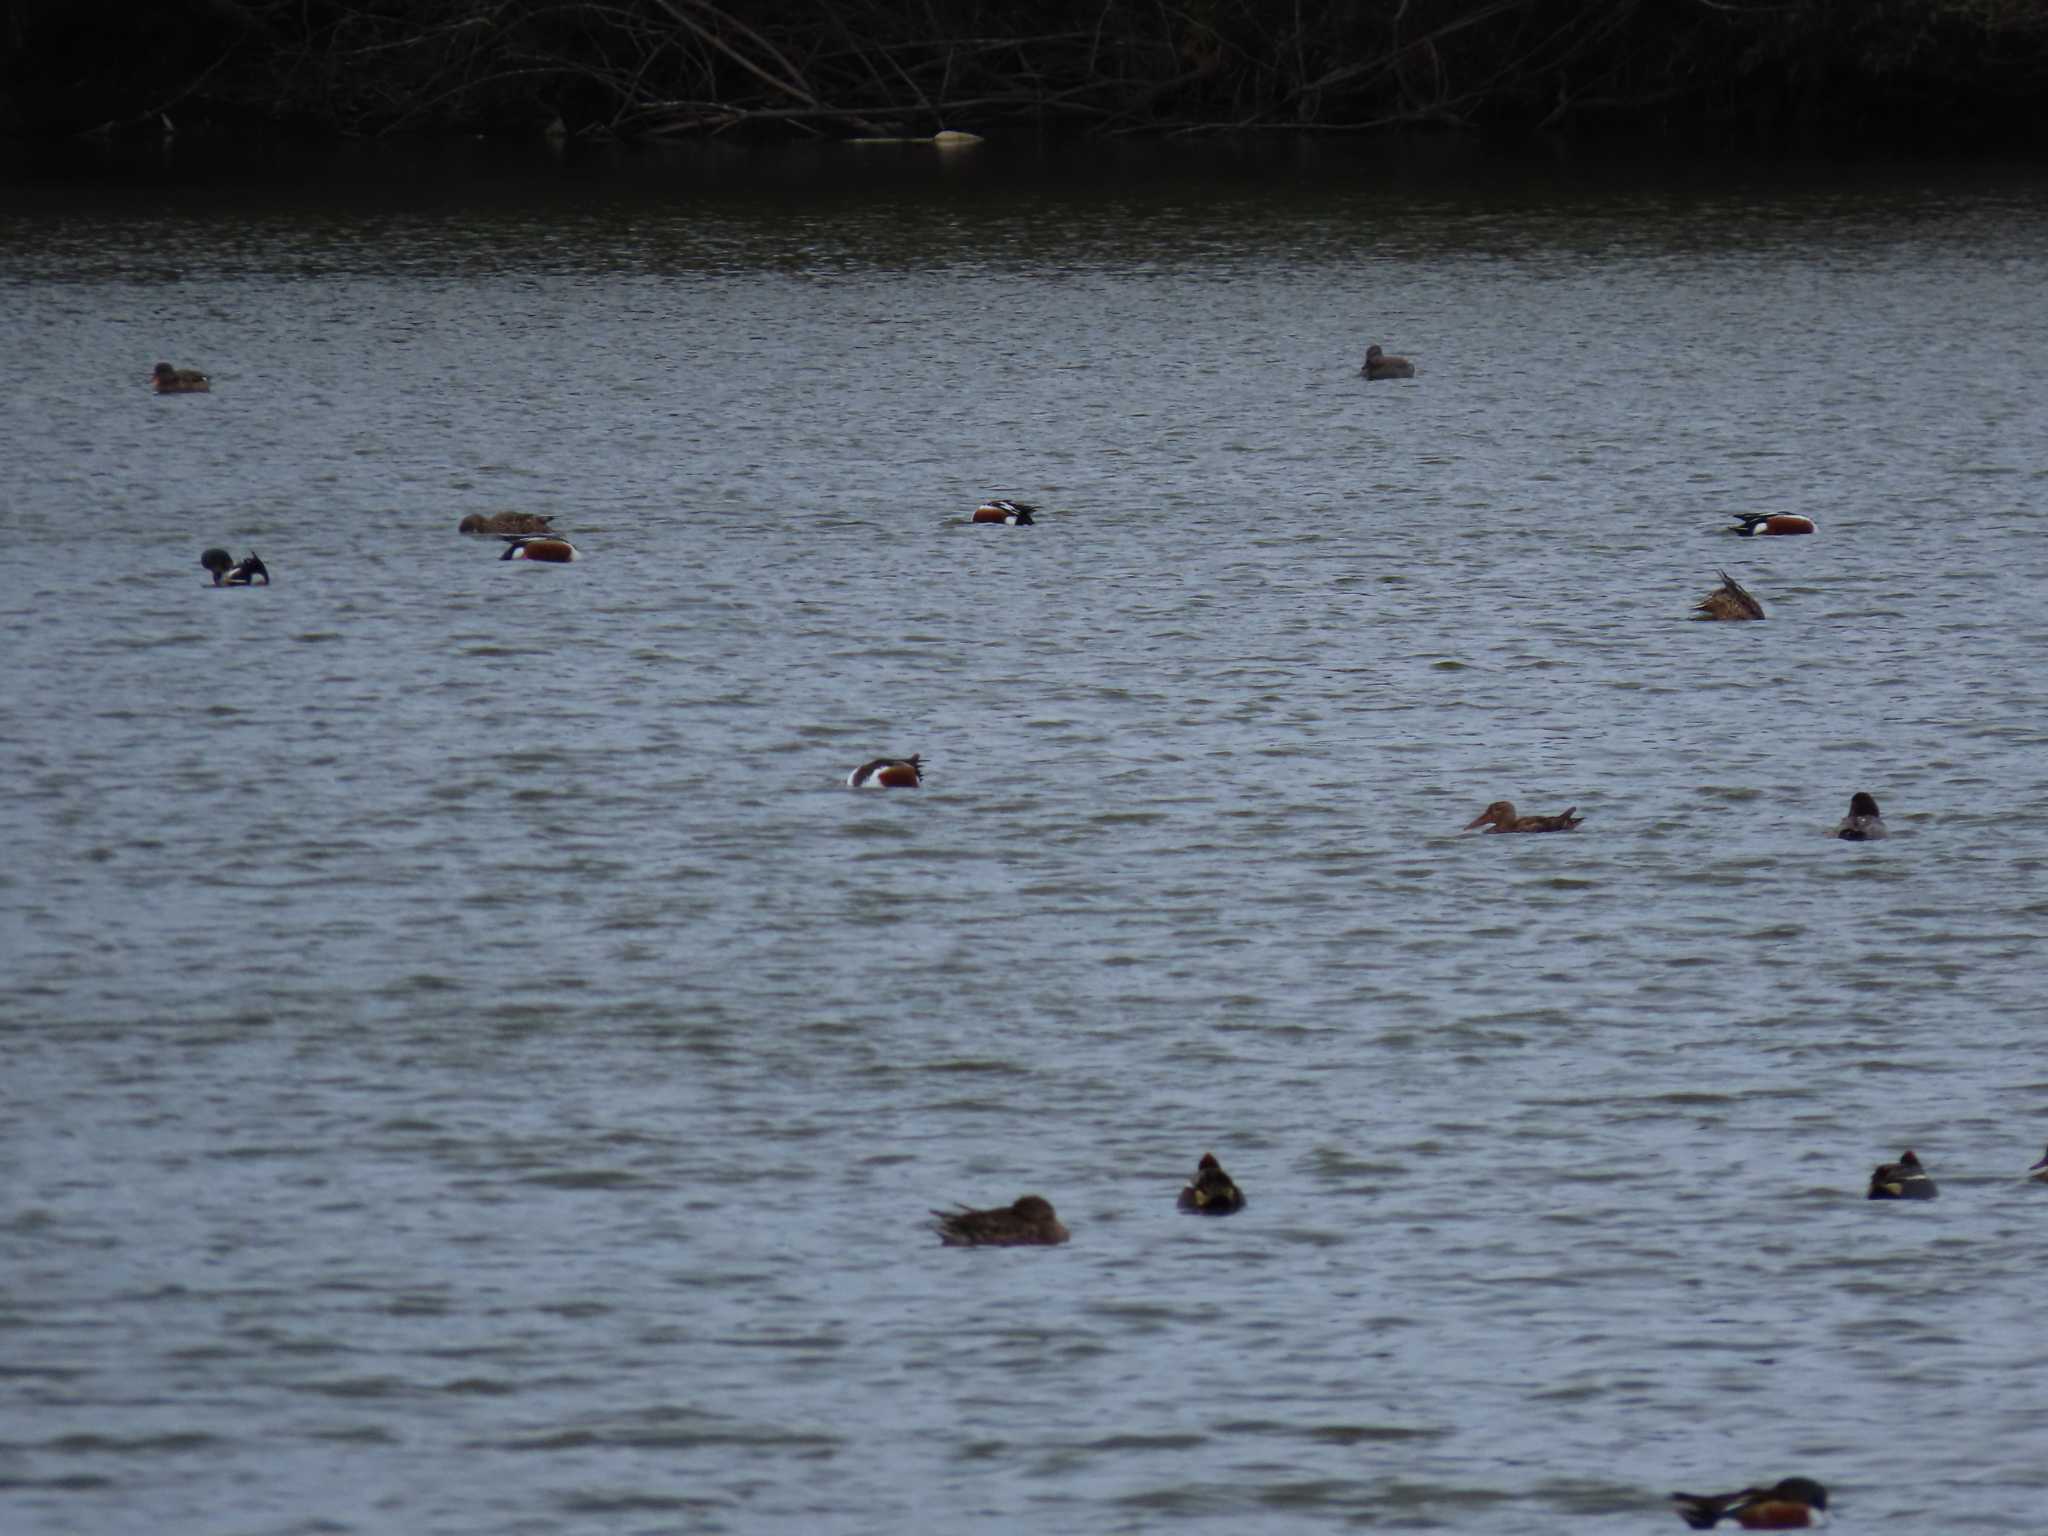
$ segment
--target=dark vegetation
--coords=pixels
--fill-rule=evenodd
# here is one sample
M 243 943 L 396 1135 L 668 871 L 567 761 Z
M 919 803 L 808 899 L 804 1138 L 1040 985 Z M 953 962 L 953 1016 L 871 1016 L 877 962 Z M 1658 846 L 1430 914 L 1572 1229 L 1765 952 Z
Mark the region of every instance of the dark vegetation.
M 2048 84 L 2048 0 L 716 0 L 11 0 L 0 23 L 0 133 L 25 137 L 104 133 L 291 133 L 312 137 L 483 132 L 625 137 L 926 135 L 943 128 L 1032 135 L 1369 130 L 1410 126 L 1789 143 L 2038 148 Z

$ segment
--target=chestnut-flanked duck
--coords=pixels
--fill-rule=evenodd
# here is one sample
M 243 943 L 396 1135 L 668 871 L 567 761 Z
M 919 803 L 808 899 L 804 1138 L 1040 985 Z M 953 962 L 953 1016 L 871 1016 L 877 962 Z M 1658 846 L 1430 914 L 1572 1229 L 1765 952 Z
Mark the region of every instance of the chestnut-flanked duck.
M 1815 533 L 1816 525 L 1813 520 L 1803 515 L 1782 513 L 1772 514 L 1730 514 L 1739 525 L 1728 531 L 1744 537 L 1764 535 L 1800 535 Z
M 1369 380 L 1377 380 L 1415 377 L 1415 365 L 1407 357 L 1385 354 L 1380 344 L 1373 344 L 1368 347 L 1360 373 Z
M 195 369 L 180 369 L 166 362 L 159 362 L 153 369 L 151 379 L 155 393 L 166 394 L 210 391 L 210 381 L 207 375 Z
M 972 516 L 971 521 L 977 524 L 989 523 L 1009 525 L 1033 525 L 1037 509 L 1034 505 L 1003 499 L 990 499 L 978 506 Z
M 1766 617 L 1762 604 L 1724 570 L 1719 570 L 1722 586 L 1704 597 L 1696 606 L 1696 615 L 1698 619 L 1727 621 L 1762 620 Z
M 520 512 L 500 512 L 493 514 L 472 513 L 463 517 L 458 525 L 458 532 L 464 534 L 506 536 L 547 534 L 552 530 L 550 516 Z
M 270 585 L 270 576 L 262 560 L 253 552 L 237 563 L 226 549 L 215 547 L 204 551 L 199 562 L 202 567 L 211 573 L 213 586 L 247 586 L 257 584 Z
M 569 563 L 582 558 L 580 551 L 564 537 L 551 535 L 503 535 L 508 546 L 500 560 L 524 560 L 551 563 Z
M 852 788 L 916 788 L 922 786 L 921 755 L 914 754 L 904 759 L 878 758 L 863 764 L 848 774 L 847 785 Z
M 1932 1199 L 1938 1196 L 1937 1186 L 1924 1169 L 1915 1152 L 1909 1148 L 1897 1162 L 1877 1165 L 1871 1176 L 1867 1198 L 1872 1200 L 1891 1199 Z
M 1008 1207 L 979 1210 L 961 1206 L 951 1211 L 932 1210 L 933 1226 L 945 1246 L 1001 1246 L 1056 1245 L 1069 1241 L 1069 1231 L 1057 1218 L 1052 1204 L 1041 1196 L 1027 1194 Z
M 1710 1529 L 1725 1518 L 1749 1530 L 1777 1530 L 1809 1528 L 1825 1524 L 1828 1496 L 1823 1486 L 1811 1478 L 1789 1477 L 1768 1488 L 1751 1487 L 1729 1494 L 1703 1495 L 1672 1493 L 1680 1517 L 1693 1529 Z
M 1856 792 L 1851 799 L 1848 813 L 1838 825 L 1834 836 L 1844 840 L 1859 841 L 1885 839 L 1888 834 L 1881 817 L 1878 805 L 1873 796 L 1866 792 Z
M 1575 830 L 1585 819 L 1575 815 L 1576 806 L 1557 814 L 1520 816 L 1511 802 L 1503 800 L 1492 803 L 1462 830 L 1484 827 L 1490 832 L 1511 833 L 1537 833 Z
M 1212 1153 L 1205 1153 L 1200 1160 L 1194 1177 L 1178 1195 L 1179 1210 L 1211 1215 L 1227 1215 L 1243 1209 L 1246 1204 L 1244 1195 Z

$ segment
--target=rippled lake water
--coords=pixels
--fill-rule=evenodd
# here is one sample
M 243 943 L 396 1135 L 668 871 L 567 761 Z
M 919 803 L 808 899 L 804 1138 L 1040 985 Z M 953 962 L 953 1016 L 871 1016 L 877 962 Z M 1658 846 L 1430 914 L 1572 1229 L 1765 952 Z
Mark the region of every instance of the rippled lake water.
M 1358 147 L 1037 156 L 999 147 L 942 161 L 915 149 L 532 162 L 495 156 L 12 174 L 0 217 L 0 526 L 6 533 L 0 892 L 0 1527 L 11 1533 L 1676 1530 L 1666 1492 L 1818 1476 L 1851 1528 L 2033 1533 L 2048 1495 L 2048 1415 L 2034 1289 L 2048 1262 L 2048 1188 L 2021 1178 L 2048 1138 L 2044 973 L 2048 176 L 1948 166 L 1698 167 L 1418 158 Z M 1057 1250 L 943 1250 L 926 1210 L 1047 1194 L 1074 1235 Z M 548 513 L 587 556 L 568 568 L 504 562 L 457 520 L 501 508 Z M 1228 1221 L 1178 1215 L 1174 1195 L 1212 1149 L 1250 1196 Z M 1586 817 L 1570 838 L 1459 833 L 1500 797 Z M 1869 1167 L 1914 1146 L 1943 1187 L 1933 1204 L 1866 1203 Z M 1762 599 L 1762 625 L 1687 621 L 1722 567 Z M 272 587 L 214 591 L 195 562 L 209 544 L 263 555 Z M 857 762 L 919 751 L 920 792 L 849 793 Z M 1856 789 L 1879 797 L 1891 840 L 1852 846 L 1827 835 Z M 1722 530 L 1742 510 L 1805 512 L 1815 537 L 1740 541 Z M 211 395 L 157 399 L 143 381 L 158 358 L 211 373 Z M 985 495 L 1037 503 L 1035 528 L 968 525 Z M 1412 383 L 1356 377 L 1368 341 L 1417 360 Z

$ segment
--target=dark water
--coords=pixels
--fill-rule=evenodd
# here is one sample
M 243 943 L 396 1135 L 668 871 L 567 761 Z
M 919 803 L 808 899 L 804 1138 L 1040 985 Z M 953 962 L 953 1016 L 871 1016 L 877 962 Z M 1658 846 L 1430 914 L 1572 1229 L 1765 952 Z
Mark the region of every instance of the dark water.
M 2043 865 L 2048 180 L 1898 164 L 1766 171 L 1202 150 L 1049 163 L 996 146 L 946 161 L 903 150 L 545 164 L 382 159 L 14 179 L 0 215 L 0 520 L 13 558 L 0 582 L 0 834 L 0 1530 L 42 1532 L 1676 1530 L 1664 1493 L 1808 1473 L 1855 1527 L 2034 1532 L 2048 1479 L 2036 1289 L 2048 1258 L 2048 1189 L 2019 1177 L 2046 1140 Z M 943 1251 L 924 1210 L 1049 1195 L 1074 1237 L 1052 1251 Z M 550 513 L 588 557 L 565 569 L 503 562 L 456 521 L 504 507 Z M 1587 818 L 1576 837 L 1497 838 L 1457 830 L 1497 797 Z M 1251 1197 L 1228 1222 L 1178 1216 L 1174 1193 L 1212 1148 Z M 1935 1204 L 1866 1203 L 1868 1168 L 1915 1146 L 1943 1186 Z M 855 763 L 917 750 L 930 771 L 919 794 L 849 794 Z M 1687 623 L 1721 566 L 1758 594 L 1765 624 Z M 273 587 L 215 592 L 195 563 L 208 544 L 262 553 Z M 1740 509 L 1806 512 L 1816 537 L 1741 542 L 1719 531 Z M 1854 789 L 1878 795 L 1893 837 L 1853 846 L 1827 836 Z M 158 357 L 212 373 L 210 396 L 157 399 L 143 382 Z M 1037 502 L 1036 528 L 967 526 L 984 495 Z M 1370 340 L 1417 359 L 1412 384 L 1354 377 Z

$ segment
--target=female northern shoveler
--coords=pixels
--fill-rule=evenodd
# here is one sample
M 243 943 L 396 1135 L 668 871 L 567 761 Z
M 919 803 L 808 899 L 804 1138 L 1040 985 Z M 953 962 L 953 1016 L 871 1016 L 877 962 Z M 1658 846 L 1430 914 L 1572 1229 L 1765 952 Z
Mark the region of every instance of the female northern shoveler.
M 1034 505 L 1003 499 L 991 499 L 978 506 L 970 519 L 975 524 L 990 523 L 1013 525 L 1033 525 L 1036 509 Z
M 1512 803 L 1504 800 L 1492 803 L 1462 830 L 1470 830 L 1484 826 L 1488 831 L 1506 833 L 1537 833 L 1575 830 L 1585 818 L 1575 816 L 1575 806 L 1554 815 L 1518 816 Z
M 2044 1153 L 2043 1158 L 2029 1168 L 2029 1178 L 2038 1181 L 2048 1181 L 2048 1153 Z
M 253 552 L 240 562 L 235 562 L 227 550 L 216 547 L 204 551 L 198 563 L 213 575 L 213 586 L 247 586 L 255 584 L 270 584 L 269 572 L 260 558 Z
M 1888 834 L 1881 817 L 1878 805 L 1873 796 L 1866 792 L 1856 792 L 1850 801 L 1849 812 L 1837 827 L 1835 835 L 1840 839 L 1856 841 L 1885 839 Z
M 210 392 L 209 377 L 195 369 L 179 369 L 165 362 L 160 362 L 154 366 L 152 381 L 155 392 L 162 393 Z
M 1811 518 L 1796 514 L 1750 514 L 1731 514 L 1739 525 L 1729 531 L 1741 536 L 1812 534 L 1817 526 Z
M 1696 606 L 1696 618 L 1707 620 L 1763 620 L 1765 616 L 1761 603 L 1723 570 L 1719 570 L 1723 587 L 1706 595 Z
M 1933 1199 L 1939 1195 L 1935 1183 L 1925 1171 L 1915 1152 L 1908 1149 L 1898 1162 L 1879 1164 L 1872 1173 L 1867 1198 L 1872 1200 L 1889 1199 Z
M 1226 1215 L 1242 1210 L 1247 1202 L 1241 1191 L 1221 1166 L 1213 1154 L 1205 1153 L 1200 1160 L 1194 1177 L 1178 1195 L 1178 1209 L 1210 1215 Z
M 1380 344 L 1373 344 L 1368 347 L 1360 373 L 1369 380 L 1414 378 L 1416 371 L 1412 361 L 1405 357 L 1385 354 Z
M 509 545 L 500 560 L 524 560 L 554 563 L 569 563 L 581 558 L 580 551 L 566 539 L 557 535 L 501 535 Z
M 846 780 L 849 788 L 892 788 L 921 786 L 921 755 L 914 754 L 905 759 L 892 759 L 880 758 L 867 762 L 851 772 Z
M 458 533 L 499 536 L 544 534 L 551 531 L 551 520 L 549 516 L 519 512 L 500 512 L 489 515 L 474 513 L 464 516 L 458 525 Z
M 1042 1197 L 1028 1194 L 1007 1207 L 978 1210 L 962 1206 L 952 1211 L 933 1210 L 934 1228 L 945 1246 L 997 1246 L 1056 1245 L 1069 1241 L 1069 1230 L 1058 1220 L 1052 1205 Z
M 1682 1520 L 1693 1529 L 1710 1529 L 1722 1519 L 1731 1519 L 1743 1529 L 1772 1530 L 1808 1528 L 1826 1523 L 1827 1491 L 1816 1480 L 1791 1476 L 1768 1488 L 1749 1488 L 1733 1493 L 1717 1495 L 1671 1494 Z

